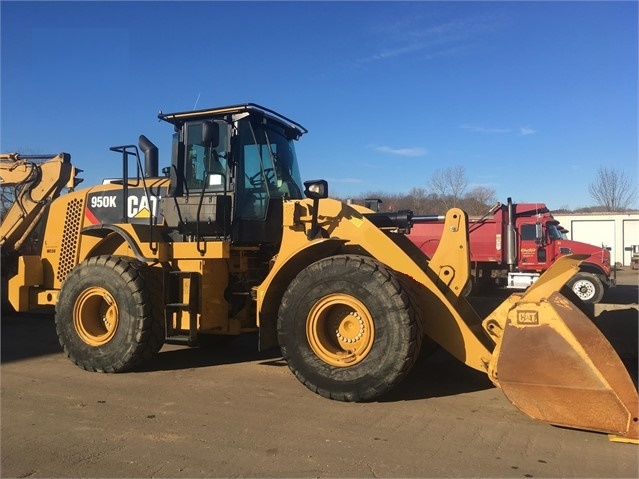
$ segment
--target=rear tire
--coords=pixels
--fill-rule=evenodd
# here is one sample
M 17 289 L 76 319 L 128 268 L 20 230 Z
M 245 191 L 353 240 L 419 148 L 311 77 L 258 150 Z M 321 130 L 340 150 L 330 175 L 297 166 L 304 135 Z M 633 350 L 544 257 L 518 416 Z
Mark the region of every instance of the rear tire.
M 593 274 L 584 272 L 578 272 L 567 282 L 567 286 L 585 303 L 590 304 L 598 303 L 603 297 L 605 290 L 603 284 L 599 278 Z
M 55 323 L 59 341 L 69 359 L 83 369 L 98 372 L 124 372 L 155 355 L 164 344 L 164 330 L 161 318 L 161 299 L 154 298 L 150 291 L 161 292 L 161 288 L 156 288 L 154 282 L 157 276 L 154 271 L 139 261 L 118 257 L 101 256 L 91 258 L 74 268 L 63 283 L 56 309 Z
M 406 377 L 418 356 L 421 347 L 422 333 L 408 297 L 394 273 L 373 259 L 352 255 L 343 255 L 323 259 L 304 269 L 291 283 L 283 297 L 278 317 L 278 339 L 283 356 L 296 377 L 311 390 L 325 397 L 343 401 L 364 401 L 373 399 L 389 391 Z

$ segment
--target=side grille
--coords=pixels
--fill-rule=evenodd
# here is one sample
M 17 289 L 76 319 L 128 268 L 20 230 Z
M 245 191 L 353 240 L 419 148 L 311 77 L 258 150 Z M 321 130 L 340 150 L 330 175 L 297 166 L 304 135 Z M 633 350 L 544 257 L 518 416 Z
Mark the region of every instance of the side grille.
M 63 231 L 60 258 L 58 263 L 57 280 L 61 282 L 65 280 L 67 275 L 75 265 L 75 262 L 82 211 L 82 200 L 75 199 L 70 201 L 67 207 L 66 218 Z

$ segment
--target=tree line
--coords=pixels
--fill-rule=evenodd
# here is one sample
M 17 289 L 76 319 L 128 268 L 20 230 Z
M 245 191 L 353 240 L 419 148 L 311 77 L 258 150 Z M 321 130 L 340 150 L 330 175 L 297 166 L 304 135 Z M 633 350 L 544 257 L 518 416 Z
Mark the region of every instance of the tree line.
M 480 186 L 468 189 L 469 183 L 463 166 L 455 166 L 436 170 L 428 182 L 426 188 L 415 187 L 404 193 L 391 193 L 380 191 L 368 191 L 354 198 L 337 198 L 346 201 L 351 200 L 363 206 L 368 199 L 381 200 L 379 211 L 411 210 L 416 214 L 444 214 L 449 208 L 456 207 L 463 209 L 471 216 L 480 216 L 486 214 L 497 202 L 495 189 Z M 587 188 L 594 205 L 571 210 L 566 207 L 557 208 L 554 212 L 563 213 L 628 212 L 636 199 L 636 190 L 630 177 L 620 170 L 600 166 L 593 181 Z M 15 187 L 4 187 L 0 185 L 0 221 L 15 201 Z
M 379 200 L 379 211 L 411 210 L 416 214 L 444 214 L 449 208 L 456 207 L 463 209 L 471 216 L 481 216 L 487 213 L 497 202 L 495 189 L 480 186 L 468 189 L 469 184 L 463 165 L 436 170 L 428 182 L 426 188 L 412 188 L 406 193 L 389 193 L 381 191 L 368 191 L 354 198 L 338 198 L 344 201 L 350 201 L 364 205 L 371 200 Z M 564 206 L 553 211 L 557 213 L 590 213 L 605 212 L 618 213 L 632 211 L 631 207 L 636 200 L 636 190 L 630 177 L 620 170 L 600 166 L 593 182 L 588 185 L 588 193 L 595 204 L 570 210 Z
M 463 209 L 471 216 L 484 215 L 496 202 L 496 194 L 493 189 L 480 186 L 469 189 L 465 169 L 461 166 L 435 170 L 429 181 L 426 188 L 413 187 L 405 194 L 386 194 L 382 192 L 374 192 L 366 193 L 360 200 L 375 198 L 381 200 L 380 211 L 395 211 L 408 209 L 417 214 L 443 214 L 449 209 L 455 207 Z

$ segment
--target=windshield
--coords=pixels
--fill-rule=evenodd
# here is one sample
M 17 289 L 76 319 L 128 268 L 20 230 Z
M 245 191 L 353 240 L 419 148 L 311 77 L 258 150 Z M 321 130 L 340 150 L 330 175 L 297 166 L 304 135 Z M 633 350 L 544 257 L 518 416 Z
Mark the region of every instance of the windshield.
M 562 235 L 558 229 L 556 225 L 549 223 L 548 222 L 547 227 L 548 234 L 551 239 L 565 239 Z
M 301 199 L 301 178 L 299 173 L 293 140 L 289 140 L 280 129 L 258 124 L 254 130 L 257 142 L 260 146 L 260 152 L 262 156 L 263 172 L 268 185 L 271 197 L 284 197 L 294 199 Z
M 241 170 L 239 174 L 244 180 L 237 186 L 240 194 L 239 216 L 246 218 L 265 218 L 269 198 L 279 198 L 302 199 L 301 177 L 299 173 L 293 141 L 287 138 L 283 129 L 275 124 L 267 124 L 240 120 L 239 127 L 240 157 L 239 166 Z

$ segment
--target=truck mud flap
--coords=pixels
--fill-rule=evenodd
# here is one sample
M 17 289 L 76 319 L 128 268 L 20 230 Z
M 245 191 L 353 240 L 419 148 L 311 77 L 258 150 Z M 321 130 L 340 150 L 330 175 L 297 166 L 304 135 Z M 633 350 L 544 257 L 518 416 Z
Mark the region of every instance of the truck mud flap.
M 513 295 L 484 321 L 484 327 L 497 342 L 489 367 L 489 376 L 513 404 L 530 417 L 558 426 L 609 433 L 612 440 L 639 443 L 639 398 L 636 387 L 627 370 L 613 347 L 584 311 L 560 292 L 558 287 L 567 275 L 569 264 L 564 264 L 563 272 L 561 267 L 549 276 L 537 291 L 529 290 L 531 294 Z

